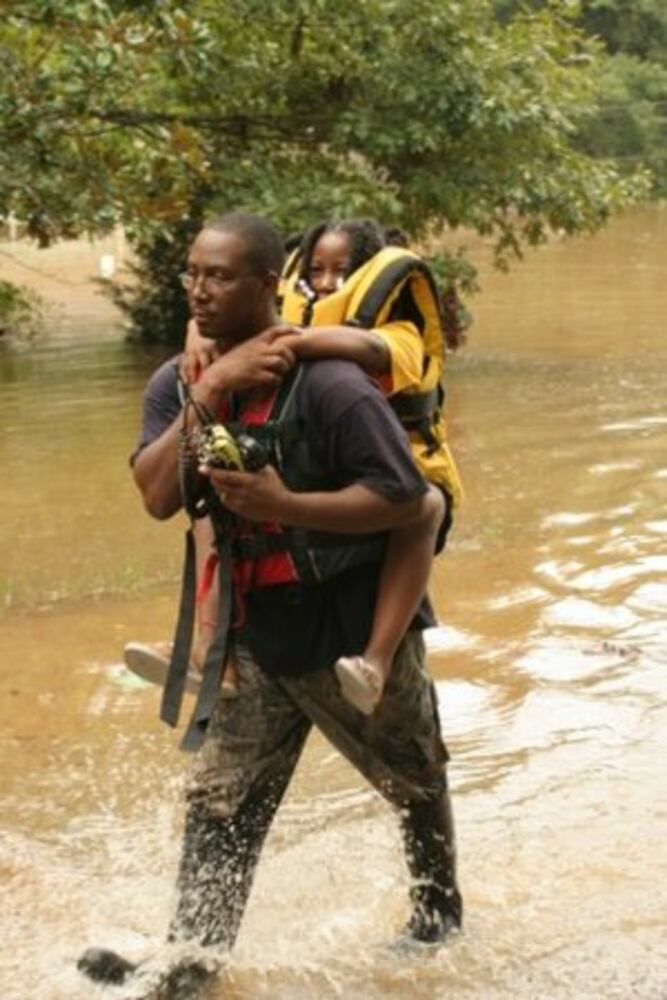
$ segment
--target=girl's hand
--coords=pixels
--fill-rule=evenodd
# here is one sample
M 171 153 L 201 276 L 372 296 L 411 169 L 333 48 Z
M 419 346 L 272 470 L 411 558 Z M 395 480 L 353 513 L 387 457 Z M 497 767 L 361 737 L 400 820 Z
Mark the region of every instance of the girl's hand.
M 266 330 L 252 338 L 242 342 L 219 356 L 203 375 L 197 386 L 204 392 L 208 389 L 215 391 L 240 391 L 251 388 L 272 388 L 277 386 L 295 363 L 295 357 L 287 342 L 289 338 L 282 335 L 280 329 L 276 327 Z
M 277 342 L 280 346 L 290 351 L 295 358 L 301 358 L 300 346 L 305 334 L 302 328 L 291 324 L 282 323 L 264 330 L 262 334 L 268 336 L 273 342 Z
M 190 319 L 187 327 L 184 353 L 180 367 L 180 375 L 187 384 L 192 385 L 199 379 L 201 372 L 212 364 L 219 356 L 218 346 L 215 341 L 200 335 L 195 319 Z

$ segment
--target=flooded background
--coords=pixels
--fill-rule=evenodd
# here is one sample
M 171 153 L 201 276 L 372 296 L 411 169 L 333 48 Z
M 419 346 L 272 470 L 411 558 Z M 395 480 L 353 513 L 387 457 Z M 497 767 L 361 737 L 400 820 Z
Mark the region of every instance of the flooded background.
M 554 244 L 532 255 L 507 278 L 485 270 L 470 345 L 449 363 L 448 396 L 452 440 L 465 477 L 467 499 L 449 549 L 433 571 L 433 592 L 443 627 L 430 635 L 431 660 L 450 752 L 466 918 L 466 934 L 432 958 L 398 960 L 383 949 L 405 920 L 407 883 L 395 823 L 387 808 L 318 736 L 313 736 L 267 845 L 241 936 L 219 994 L 232 1000 L 356 997 L 467 1000 L 663 1000 L 667 995 L 666 613 L 667 609 L 667 211 L 651 207 L 623 217 L 594 239 Z M 0 259 L 2 276 L 37 284 L 57 305 L 51 337 L 20 348 L 0 344 L 0 514 L 0 743 L 1 1000 L 57 1000 L 111 996 L 80 978 L 73 963 L 87 944 L 106 944 L 139 958 L 163 935 L 171 904 L 181 822 L 180 793 L 186 761 L 176 749 L 177 736 L 157 723 L 158 694 L 127 674 L 119 662 L 124 642 L 170 635 L 177 597 L 182 523 L 158 524 L 144 515 L 126 465 L 137 432 L 141 386 L 160 358 L 124 344 L 111 308 L 85 283 L 104 247 L 64 246 L 44 254 L 14 245 Z

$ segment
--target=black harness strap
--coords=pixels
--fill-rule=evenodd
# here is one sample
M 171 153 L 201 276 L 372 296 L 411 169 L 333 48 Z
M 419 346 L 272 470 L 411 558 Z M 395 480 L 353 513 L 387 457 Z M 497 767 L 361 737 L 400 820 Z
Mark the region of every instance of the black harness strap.
M 203 669 L 202 681 L 195 708 L 181 743 L 181 749 L 192 752 L 197 751 L 203 743 L 210 720 L 219 697 L 220 684 L 227 660 L 233 601 L 233 587 L 231 561 L 231 541 L 230 524 L 225 531 L 217 535 L 217 540 L 219 555 L 219 589 L 220 593 L 216 633 L 207 653 Z
M 185 553 L 180 604 L 171 657 L 161 703 L 160 718 L 173 727 L 177 725 L 189 666 L 195 615 L 196 587 L 196 572 L 195 545 L 192 529 L 188 529 L 185 538 Z
M 196 614 L 196 594 L 197 590 L 195 545 L 192 527 L 185 534 L 185 552 L 180 603 L 173 643 L 172 654 L 167 673 L 159 717 L 172 727 L 177 726 L 189 668 Z M 195 490 L 196 458 L 193 452 L 187 427 L 187 413 L 189 406 L 193 407 L 202 426 L 213 419 L 207 410 L 193 400 L 186 384 L 179 379 L 179 395 L 183 403 L 183 421 L 180 433 L 178 467 L 179 481 L 184 507 L 192 520 L 206 515 L 211 508 L 211 501 L 204 496 L 198 497 Z
M 255 542 L 267 552 L 285 550 L 285 540 L 271 542 L 271 536 L 260 536 L 255 539 L 235 536 L 236 518 L 216 502 L 209 507 L 216 533 L 216 544 L 219 556 L 219 603 L 216 633 L 207 653 L 204 665 L 201 685 L 195 708 L 181 743 L 181 749 L 188 751 L 197 751 L 203 744 L 211 717 L 219 698 L 219 690 L 228 655 L 229 635 L 234 604 L 234 585 L 232 573 L 232 560 L 247 546 L 248 551 L 252 550 Z M 293 391 L 298 380 L 298 376 L 284 380 L 278 392 L 273 410 L 277 404 L 280 412 Z M 266 435 L 275 433 L 269 428 Z
M 182 406 L 182 423 L 179 434 L 178 473 L 180 491 L 184 509 L 192 520 L 204 517 L 208 512 L 208 502 L 199 488 L 200 480 L 198 473 L 198 457 L 192 443 L 192 436 L 188 429 L 188 410 L 193 409 L 201 426 L 205 427 L 212 423 L 212 417 L 206 407 L 194 400 L 186 383 L 179 376 L 178 391 Z
M 289 551 L 295 568 L 301 582 L 307 584 L 319 581 L 320 576 L 312 558 L 308 542 L 308 533 L 303 529 L 287 526 L 283 529 L 289 541 Z
M 181 432 L 179 462 L 179 477 L 184 505 L 192 519 L 210 514 L 216 530 L 216 545 L 218 549 L 219 603 L 217 629 L 204 663 L 201 685 L 195 708 L 181 743 L 182 750 L 195 751 L 202 745 L 210 719 L 219 696 L 219 689 L 227 658 L 234 597 L 232 573 L 232 544 L 235 557 L 252 557 L 255 543 L 266 552 L 284 550 L 287 546 L 286 540 L 273 542 L 266 536 L 262 539 L 234 539 L 234 518 L 221 505 L 210 489 L 201 497 L 196 497 L 192 483 L 191 468 L 193 460 L 187 428 L 187 409 L 193 407 L 202 426 L 212 423 L 212 415 L 193 399 L 186 385 L 180 382 L 179 389 L 183 405 L 183 426 Z M 161 705 L 160 718 L 171 726 L 177 726 L 189 667 L 196 613 L 196 562 L 194 538 L 191 528 L 186 534 L 185 557 L 179 610 L 171 657 Z M 293 391 L 298 377 L 285 379 L 276 397 L 280 409 Z M 275 432 L 272 426 L 265 433 L 273 438 Z M 243 550 L 247 545 L 247 555 Z

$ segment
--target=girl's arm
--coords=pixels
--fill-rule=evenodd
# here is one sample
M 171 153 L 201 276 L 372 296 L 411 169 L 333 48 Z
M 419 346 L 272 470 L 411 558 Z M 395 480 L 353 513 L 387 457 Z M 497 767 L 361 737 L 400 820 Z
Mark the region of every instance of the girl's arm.
M 291 326 L 292 333 L 286 332 L 283 341 L 299 360 L 331 359 L 335 358 L 355 362 L 369 375 L 377 379 L 384 393 L 389 396 L 407 390 L 416 391 L 421 383 L 424 360 L 424 346 L 422 338 L 415 324 L 405 320 L 391 320 L 378 329 L 368 330 L 346 325 L 327 325 L 304 328 Z M 285 323 L 280 329 L 287 332 L 291 327 Z
M 219 356 L 219 348 L 215 341 L 202 336 L 194 319 L 190 319 L 188 323 L 184 348 L 184 354 L 180 366 L 180 375 L 187 384 L 192 385 L 198 380 L 203 370 L 210 366 Z
M 339 326 L 321 326 L 305 329 L 289 338 L 289 345 L 299 360 L 311 360 L 335 358 L 355 362 L 369 375 L 376 376 L 389 374 L 391 367 L 391 356 L 385 341 L 374 330 L 366 330 L 341 325 Z

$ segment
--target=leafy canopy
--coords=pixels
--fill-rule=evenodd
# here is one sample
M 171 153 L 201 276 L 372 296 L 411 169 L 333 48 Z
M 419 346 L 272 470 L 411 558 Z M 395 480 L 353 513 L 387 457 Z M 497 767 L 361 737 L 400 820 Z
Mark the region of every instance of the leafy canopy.
M 525 244 L 537 244 L 553 229 L 572 233 L 596 229 L 614 211 L 647 189 L 644 177 L 619 174 L 613 162 L 592 158 L 573 139 L 595 110 L 602 48 L 573 25 L 577 5 L 561 1 L 501 23 L 489 0 L 232 0 L 4 0 L 0 36 L 0 215 L 13 211 L 40 241 L 105 230 L 118 221 L 145 247 L 210 211 L 244 207 L 268 214 L 288 232 L 328 215 L 374 214 L 419 236 L 443 225 L 470 228 L 491 236 L 500 265 Z
M 664 197 L 667 193 L 667 3 L 663 0 L 581 0 L 575 22 L 589 35 L 598 38 L 609 56 L 601 62 L 597 77 L 598 111 L 582 124 L 578 140 L 580 148 L 597 157 L 614 157 L 628 175 L 642 162 L 652 173 L 652 194 Z M 495 0 L 496 12 L 504 21 L 528 6 L 536 10 L 543 6 L 543 0 Z

